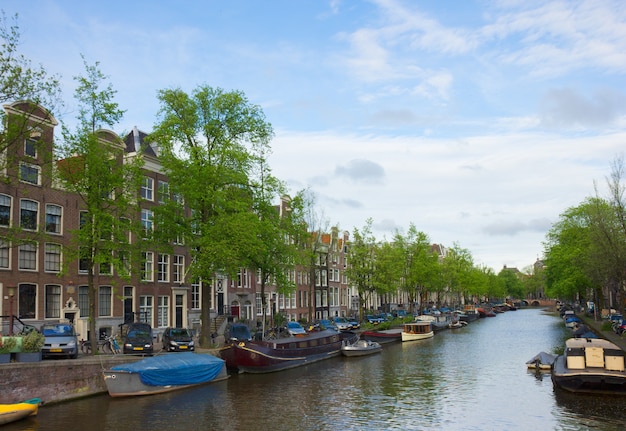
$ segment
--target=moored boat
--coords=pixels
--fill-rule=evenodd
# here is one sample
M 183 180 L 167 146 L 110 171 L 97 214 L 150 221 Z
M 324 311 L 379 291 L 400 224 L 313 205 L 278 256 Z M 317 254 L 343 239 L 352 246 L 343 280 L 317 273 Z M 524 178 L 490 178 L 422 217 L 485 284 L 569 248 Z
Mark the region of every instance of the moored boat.
M 348 331 L 339 332 L 334 330 L 312 331 L 303 336 L 281 338 L 273 340 L 243 340 L 233 344 L 229 350 L 223 353 L 227 355 L 228 366 L 241 372 L 254 373 L 266 373 L 279 371 L 316 362 L 340 355 L 343 342 L 352 343 L 359 338 L 354 332 Z
M 564 354 L 557 357 L 554 363 L 551 376 L 554 387 L 570 392 L 581 393 L 626 395 L 626 377 L 624 353 L 618 346 L 606 340 L 597 338 L 569 338 L 566 342 Z
M 376 331 L 363 331 L 360 336 L 363 339 L 376 342 L 380 344 L 384 344 L 394 342 L 400 342 L 402 339 L 402 328 L 391 328 L 391 329 Z
M 115 397 L 149 395 L 168 392 L 211 382 L 219 381 L 228 378 L 225 361 L 213 355 L 189 352 L 171 353 L 151 357 L 135 362 L 115 366 L 102 372 L 109 395 Z
M 415 321 L 417 322 L 405 323 L 401 334 L 402 342 L 409 341 L 420 340 L 433 337 L 434 333 L 431 323 L 427 321 Z
M 546 370 L 551 370 L 553 366 L 556 356 L 550 354 L 545 352 L 540 352 L 532 358 L 525 363 L 529 369 Z
M 29 416 L 33 416 L 37 415 L 39 406 L 42 401 L 38 398 L 33 398 L 22 402 L 10 404 L 0 404 L 0 425 L 2 425 L 20 420 Z
M 360 356 L 364 356 L 383 351 L 382 350 L 382 346 L 377 342 L 363 339 L 359 339 L 353 343 L 349 344 L 344 344 L 341 348 L 341 353 L 345 356 L 351 357 Z

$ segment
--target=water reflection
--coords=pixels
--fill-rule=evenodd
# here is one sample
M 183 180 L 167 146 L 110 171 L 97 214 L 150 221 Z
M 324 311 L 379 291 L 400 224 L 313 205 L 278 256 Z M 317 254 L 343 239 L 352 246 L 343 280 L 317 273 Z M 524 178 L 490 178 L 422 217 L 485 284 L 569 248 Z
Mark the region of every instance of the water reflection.
M 553 390 L 549 374 L 536 374 L 527 370 L 525 362 L 541 351 L 552 352 L 562 345 L 568 333 L 558 316 L 536 309 L 511 312 L 474 322 L 462 329 L 437 333 L 432 339 L 386 345 L 380 354 L 359 358 L 337 358 L 300 368 L 264 375 L 235 375 L 226 381 L 178 392 L 147 397 L 116 399 L 102 396 L 41 408 L 38 419 L 3 427 L 3 431 L 29 429 L 42 430 L 77 429 L 127 431 L 140 429 L 155 430 L 239 430 L 260 429 L 264 431 L 297 430 L 422 430 L 445 429 L 476 430 L 622 430 L 625 424 L 626 399 L 565 394 Z

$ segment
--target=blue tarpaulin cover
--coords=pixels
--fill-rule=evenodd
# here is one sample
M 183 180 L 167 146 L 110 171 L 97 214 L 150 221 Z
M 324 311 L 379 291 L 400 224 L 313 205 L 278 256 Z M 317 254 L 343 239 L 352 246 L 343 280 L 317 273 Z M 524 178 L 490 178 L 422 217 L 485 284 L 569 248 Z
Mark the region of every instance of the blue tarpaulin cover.
M 224 365 L 224 360 L 209 354 L 203 354 L 188 352 L 174 353 L 150 357 L 137 362 L 115 366 L 110 369 L 116 371 L 125 371 L 139 374 L 141 380 L 144 384 L 154 386 L 183 385 L 203 383 L 211 381 L 218 376 Z

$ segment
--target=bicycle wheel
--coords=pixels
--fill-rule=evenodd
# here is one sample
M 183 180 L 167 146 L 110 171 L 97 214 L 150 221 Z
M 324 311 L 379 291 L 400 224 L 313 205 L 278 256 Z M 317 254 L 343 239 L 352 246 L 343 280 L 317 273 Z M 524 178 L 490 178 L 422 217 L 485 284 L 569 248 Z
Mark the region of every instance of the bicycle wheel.
M 113 352 L 111 345 L 109 341 L 107 341 L 103 344 L 102 349 L 105 354 L 112 354 Z

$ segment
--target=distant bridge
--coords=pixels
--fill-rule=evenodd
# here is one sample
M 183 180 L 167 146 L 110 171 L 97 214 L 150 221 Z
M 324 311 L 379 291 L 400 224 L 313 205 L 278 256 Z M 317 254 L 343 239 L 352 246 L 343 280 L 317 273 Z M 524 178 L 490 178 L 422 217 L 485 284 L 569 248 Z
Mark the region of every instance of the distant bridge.
M 548 299 L 542 298 L 544 299 L 525 299 L 520 301 L 520 302 L 523 306 L 544 307 L 552 307 L 556 306 L 556 300 L 552 299 Z

